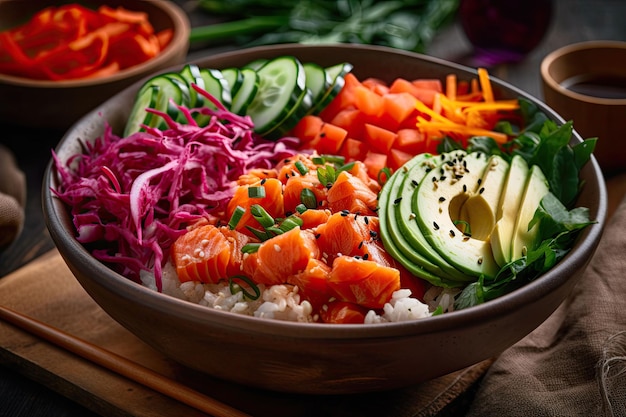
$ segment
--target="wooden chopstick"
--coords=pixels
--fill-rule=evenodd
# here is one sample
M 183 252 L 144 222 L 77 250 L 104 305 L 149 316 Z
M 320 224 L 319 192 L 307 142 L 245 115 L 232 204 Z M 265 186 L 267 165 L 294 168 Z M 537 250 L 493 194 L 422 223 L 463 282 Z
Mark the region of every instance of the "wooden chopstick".
M 12 324 L 103 367 L 192 407 L 216 417 L 243 417 L 249 415 L 216 400 L 204 395 L 135 362 L 62 331 L 37 320 L 24 315 L 8 308 L 0 306 L 0 318 Z

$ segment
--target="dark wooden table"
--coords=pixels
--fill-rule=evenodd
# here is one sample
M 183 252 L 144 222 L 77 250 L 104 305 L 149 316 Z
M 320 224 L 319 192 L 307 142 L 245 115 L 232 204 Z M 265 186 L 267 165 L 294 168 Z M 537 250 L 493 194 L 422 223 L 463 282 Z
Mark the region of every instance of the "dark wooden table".
M 605 39 L 626 41 L 626 0 L 555 0 L 551 27 L 540 45 L 522 61 L 514 64 L 498 65 L 490 69 L 491 74 L 512 84 L 536 97 L 541 98 L 540 62 L 547 53 L 561 46 L 579 41 Z M 41 209 L 41 185 L 43 173 L 50 159 L 50 153 L 62 136 L 62 131 L 35 130 L 16 126 L 0 126 L 0 142 L 14 152 L 20 167 L 26 174 L 28 189 L 25 226 L 20 236 L 10 247 L 0 254 L 0 278 L 26 264 L 54 247 L 46 228 Z M 92 412 L 24 376 L 20 369 L 9 369 L 5 363 L 0 363 L 0 416 L 91 416 Z M 455 23 L 437 35 L 427 54 L 470 65 L 471 48 L 459 25 Z M 192 1 L 177 0 L 188 12 L 193 26 L 207 23 L 207 17 L 194 8 Z M 189 60 L 222 50 L 221 46 L 210 50 L 190 50 Z M 464 402 L 472 402 L 470 392 Z M 33 111 L 36 115 L 36 106 Z

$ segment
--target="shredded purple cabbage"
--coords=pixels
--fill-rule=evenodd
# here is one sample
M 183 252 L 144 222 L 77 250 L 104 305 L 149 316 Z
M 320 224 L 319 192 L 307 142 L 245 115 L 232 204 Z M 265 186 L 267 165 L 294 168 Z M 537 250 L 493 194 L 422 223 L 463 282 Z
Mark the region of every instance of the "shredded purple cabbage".
M 85 152 L 69 158 L 65 164 L 52 152 L 60 182 L 55 194 L 70 207 L 78 241 L 88 246 L 94 256 L 125 276 L 139 282 L 140 270 L 151 270 L 155 275 L 157 287 L 161 292 L 162 267 L 172 244 L 184 232 L 186 227 L 202 219 L 213 220 L 223 212 L 234 191 L 238 177 L 252 168 L 271 168 L 281 160 L 295 154 L 298 143 L 295 138 L 284 138 L 278 141 L 267 141 L 254 133 L 251 119 L 231 113 L 216 101 L 217 110 L 206 108 L 192 110 L 178 106 L 188 120 L 188 124 L 179 124 L 165 113 L 148 109 L 164 119 L 168 126 L 167 130 L 145 127 L 146 131 L 133 134 L 125 138 L 116 136 L 107 122 L 104 134 L 93 142 L 84 144 Z M 191 115 L 196 112 L 211 116 L 209 124 L 200 128 Z

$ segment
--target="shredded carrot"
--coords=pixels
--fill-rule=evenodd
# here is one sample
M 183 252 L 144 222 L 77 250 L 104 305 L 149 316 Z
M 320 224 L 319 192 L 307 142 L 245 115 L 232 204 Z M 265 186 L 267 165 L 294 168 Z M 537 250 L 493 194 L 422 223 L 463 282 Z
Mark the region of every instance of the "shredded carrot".
M 446 97 L 451 100 L 455 100 L 456 99 L 457 91 L 457 79 L 456 74 L 449 74 L 446 78 Z
M 487 70 L 484 68 L 478 68 L 477 72 L 479 77 L 480 86 L 482 90 L 484 99 L 486 102 L 490 102 L 494 101 L 494 97 L 492 89 L 491 84 Z
M 104 5 L 95 11 L 77 4 L 67 4 L 59 7 L 47 7 L 36 14 L 25 24 L 0 32 L 0 73 L 36 79 L 53 80 L 62 80 L 99 77 L 113 74 L 128 67 L 136 65 L 159 54 L 169 43 L 172 37 L 171 28 L 156 33 L 148 19 L 148 13 L 128 10 L 122 7 L 113 8 Z
M 483 68 L 478 68 L 478 78 L 470 81 L 471 89 L 470 93 L 461 95 L 457 94 L 457 88 L 458 84 L 455 75 L 446 76 L 446 92 L 436 94 L 433 107 L 431 108 L 421 102 L 417 102 L 416 108 L 420 114 L 417 118 L 416 127 L 424 134 L 431 138 L 439 138 L 444 135 L 452 133 L 463 136 L 489 136 L 499 143 L 505 143 L 508 139 L 507 135 L 493 130 L 495 123 L 500 119 L 499 112 L 510 112 L 519 109 L 518 100 L 495 100 L 493 91 L 487 70 Z

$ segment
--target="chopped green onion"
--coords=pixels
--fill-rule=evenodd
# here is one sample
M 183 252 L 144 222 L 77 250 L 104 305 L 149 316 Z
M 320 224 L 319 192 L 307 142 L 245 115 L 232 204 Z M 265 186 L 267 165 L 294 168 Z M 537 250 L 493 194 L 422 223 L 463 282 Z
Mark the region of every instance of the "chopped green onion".
M 254 242 L 252 243 L 248 243 L 243 246 L 241 250 L 243 254 L 244 253 L 248 253 L 248 254 L 257 252 L 261 244 L 262 243 Z
M 312 162 L 317 165 L 322 165 L 325 163 L 325 159 L 323 157 L 319 156 L 314 156 L 316 157 L 312 157 Z
M 391 176 L 392 174 L 391 170 L 387 167 L 384 167 L 379 171 L 377 179 L 380 185 L 384 185 Z M 384 180 L 383 182 L 383 178 L 384 176 Z
M 238 224 L 246 210 L 242 207 L 241 206 L 237 206 L 233 212 L 233 213 L 228 223 L 228 227 L 232 230 L 236 228 Z
M 301 162 L 303 161 L 296 161 L 294 165 L 301 175 L 304 175 L 309 172 L 309 169 Z
M 286 232 L 296 227 L 300 227 L 304 224 L 303 223 L 302 219 L 297 217 L 290 217 L 286 219 L 279 225 L 280 230 L 284 232 Z
M 269 239 L 273 237 L 273 235 L 264 230 L 260 230 L 255 228 L 248 225 L 246 225 L 246 227 L 250 232 L 254 234 L 256 238 L 262 241 L 268 240 Z
M 249 278 L 243 275 L 236 275 L 229 278 L 229 288 L 232 294 L 234 294 L 240 291 L 243 292 L 244 297 L 254 301 L 260 297 L 261 293 L 259 287 Z M 239 280 L 245 282 L 247 285 L 254 293 L 250 293 L 247 289 L 234 281 Z
M 310 209 L 314 209 L 317 208 L 317 203 L 318 205 L 317 199 L 314 193 L 310 189 L 306 188 L 304 188 L 301 192 L 300 196 L 300 200 L 302 204 L 306 207 Z
M 299 214 L 303 214 L 308 208 L 303 203 L 296 205 L 295 209 Z
M 266 195 L 264 186 L 252 186 L 248 188 L 248 197 L 251 198 L 264 198 Z
M 439 307 L 438 305 L 434 311 L 433 311 L 431 315 L 433 316 L 437 316 L 442 314 L 444 313 L 443 308 L 440 304 Z
M 265 229 L 267 233 L 270 233 L 274 235 L 279 235 L 284 233 L 285 231 L 280 228 L 281 227 L 274 226 L 270 226 L 272 227 L 268 227 Z
M 273 226 L 275 222 L 274 218 L 261 206 L 257 204 L 253 204 L 250 208 L 251 213 L 256 220 L 265 228 Z
M 351 171 L 355 164 L 355 162 L 353 161 L 346 164 L 345 164 L 338 168 L 338 170 L 339 172 L 344 171 Z
M 345 163 L 345 159 L 344 157 L 339 155 L 334 155 L 324 154 L 322 155 L 321 155 L 325 162 L 331 163 L 340 166 L 344 164 Z
M 463 233 L 466 235 L 470 236 L 471 234 L 471 229 L 470 225 L 467 221 L 461 220 L 456 220 L 452 222 L 456 225 L 455 226 L 461 225 L 464 226 L 463 229 Z

